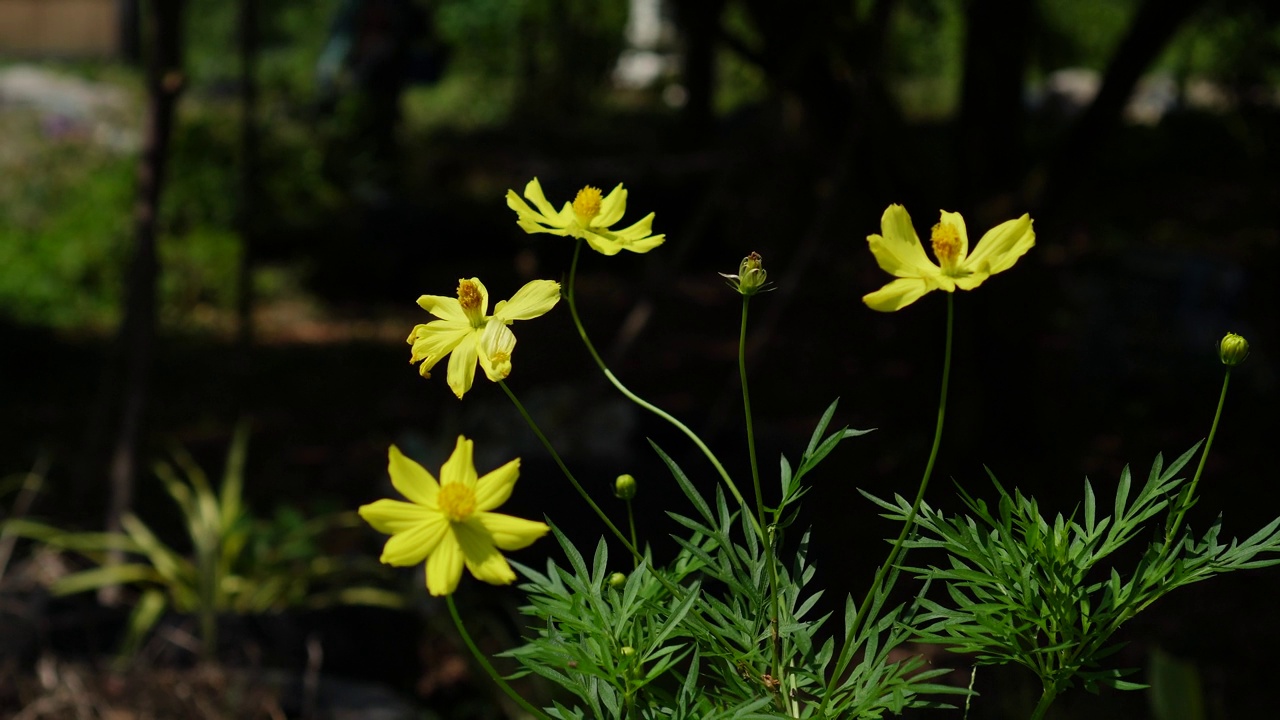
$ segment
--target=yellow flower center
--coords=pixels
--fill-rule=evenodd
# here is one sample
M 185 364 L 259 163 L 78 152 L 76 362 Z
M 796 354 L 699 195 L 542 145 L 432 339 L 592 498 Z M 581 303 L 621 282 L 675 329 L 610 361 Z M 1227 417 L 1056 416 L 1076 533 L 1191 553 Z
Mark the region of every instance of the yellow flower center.
M 961 242 L 957 228 L 949 223 L 939 223 L 933 226 L 931 240 L 934 253 L 938 259 L 943 270 L 949 270 L 954 268 L 960 258 Z
M 476 502 L 474 490 L 470 486 L 457 482 L 443 484 L 437 496 L 437 502 L 440 510 L 449 520 L 457 522 L 466 520 L 474 513 Z
M 584 224 L 588 223 L 599 213 L 602 202 L 602 197 L 600 189 L 588 186 L 578 191 L 572 206 L 575 213 Z
M 460 279 L 457 292 L 459 303 L 463 311 L 471 322 L 473 327 L 483 327 L 484 319 L 482 308 L 483 298 L 476 283 L 467 279 Z

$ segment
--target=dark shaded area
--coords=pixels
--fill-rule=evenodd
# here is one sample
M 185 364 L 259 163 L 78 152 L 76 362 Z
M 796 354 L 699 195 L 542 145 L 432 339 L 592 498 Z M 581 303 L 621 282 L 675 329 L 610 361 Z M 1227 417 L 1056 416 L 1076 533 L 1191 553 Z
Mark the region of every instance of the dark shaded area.
M 816 474 L 807 506 L 819 574 L 832 609 L 846 591 L 860 596 L 894 531 L 857 492 L 912 494 L 928 453 L 943 343 L 943 300 L 937 293 L 892 316 L 872 313 L 858 299 L 888 281 L 865 248 L 887 203 L 903 203 L 923 235 L 940 207 L 965 213 L 971 235 L 1027 211 L 1035 218 L 1038 245 L 1014 269 L 957 298 L 957 341 L 949 417 L 929 502 L 956 508 L 950 481 L 984 495 L 987 468 L 1005 484 L 1036 495 L 1044 507 L 1072 513 L 1087 475 L 1105 500 L 1125 463 L 1142 477 L 1158 452 L 1175 457 L 1207 434 L 1221 379 L 1215 343 L 1229 329 L 1246 335 L 1255 350 L 1236 375 L 1191 525 L 1202 529 L 1222 510 L 1227 535 L 1248 535 L 1280 513 L 1280 499 L 1270 480 L 1277 406 L 1278 285 L 1268 275 L 1280 262 L 1277 104 L 1250 101 L 1241 87 L 1227 110 L 1175 106 L 1154 125 L 1127 124 L 1122 114 L 1136 83 L 1176 33 L 1208 12 L 1278 18 L 1265 2 L 1140 2 L 1102 80 L 1097 99 L 1073 117 L 1038 112 L 1024 102 L 1039 15 L 1028 1 L 970 1 L 958 115 L 946 120 L 912 119 L 892 94 L 890 21 L 906 2 L 804 3 L 743 2 L 675 2 L 686 50 L 689 102 L 679 111 L 656 103 L 591 103 L 619 41 L 572 44 L 585 30 L 572 24 L 539 26 L 563 55 L 530 41 L 518 110 L 501 126 L 368 137 L 316 120 L 329 154 L 320 168 L 337 197 L 315 208 L 290 206 L 266 190 L 240 198 L 255 263 L 303 264 L 309 291 L 331 309 L 331 326 L 374 317 L 407 332 L 427 317 L 412 304 L 418 294 L 452 294 L 459 277 L 481 276 L 496 301 L 531 279 L 565 275 L 573 243 L 519 231 L 501 196 L 536 175 L 557 206 L 585 184 L 628 187 L 630 220 L 654 210 L 668 243 L 649 255 L 584 256 L 577 297 L 591 335 L 623 382 L 697 429 L 736 477 L 748 477 L 735 363 L 739 301 L 720 280 L 749 251 L 761 252 L 778 291 L 753 300 L 752 396 L 766 489 L 775 486 L 778 453 L 796 458 L 825 405 L 841 397 L 837 423 L 878 431 L 842 446 Z M 237 418 L 253 420 L 246 498 L 254 506 L 335 504 L 348 508 L 387 495 L 386 447 L 394 442 L 435 471 L 459 433 L 475 438 L 481 473 L 516 455 L 524 460 L 518 491 L 504 510 L 527 517 L 548 516 L 589 547 L 600 531 L 498 389 L 482 379 L 461 403 L 444 385 L 444 366 L 428 381 L 407 364 L 408 349 L 392 332 L 362 336 L 336 330 L 319 342 L 255 332 L 251 363 L 225 335 L 170 330 L 156 344 L 142 459 L 179 443 L 216 468 Z M 655 441 L 710 493 L 714 473 L 679 434 L 616 396 L 583 351 L 564 307 L 516 328 L 520 342 L 510 383 L 583 479 L 605 499 L 616 474 L 637 476 L 643 531 L 662 553 L 678 493 L 645 441 Z M 97 528 L 107 486 L 74 483 L 108 350 L 102 338 L 0 321 L 0 378 L 7 378 L 0 422 L 0 470 L 21 471 L 43 451 L 56 461 L 34 513 L 76 527 Z M 1280 633 L 1271 604 L 1280 574 L 1261 571 L 1188 588 L 1128 626 L 1121 666 L 1143 667 L 1154 646 L 1196 663 L 1213 717 L 1267 717 L 1274 702 L 1267 682 Z M 446 705 L 420 682 L 457 650 L 421 643 L 381 653 L 387 664 L 333 670 L 367 680 L 396 668 L 395 688 Z M 1035 698 L 1031 675 L 1016 669 L 982 669 L 975 718 L 1025 717 Z M 727 114 L 714 112 L 715 62 L 730 54 L 765 77 L 765 97 Z M 1058 717 L 1145 717 L 1142 694 L 1091 696 L 1073 691 L 1056 711 Z M 294 157 L 272 145 L 242 137 L 265 178 L 292 177 Z M 170 501 L 140 472 L 135 512 L 163 519 Z M 505 633 L 510 596 L 482 590 L 484 618 Z M 367 171 L 358 148 L 370 142 L 399 162 Z M 358 652 L 351 638 L 328 630 L 331 659 Z M 376 635 L 378 621 L 330 621 Z M 515 555 L 536 566 L 551 542 Z M 438 617 L 444 608 L 425 598 L 417 616 Z M 353 551 L 376 553 L 379 540 L 369 533 Z

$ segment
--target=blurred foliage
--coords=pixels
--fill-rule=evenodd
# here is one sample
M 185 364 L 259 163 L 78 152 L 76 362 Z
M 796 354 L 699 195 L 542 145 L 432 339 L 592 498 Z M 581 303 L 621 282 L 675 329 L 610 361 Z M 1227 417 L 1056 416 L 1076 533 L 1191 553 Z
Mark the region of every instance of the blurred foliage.
M 404 158 L 437 158 L 430 146 L 444 138 L 481 130 L 563 126 L 564 118 L 589 118 L 625 107 L 645 112 L 643 104 L 615 102 L 608 80 L 626 40 L 627 4 L 574 0 L 420 0 L 431 14 L 437 42 L 448 50 L 443 76 L 431 84 L 411 85 L 402 98 Z M 0 118 L 8 149 L 0 154 L 0 313 L 20 322 L 67 328 L 109 329 L 118 321 L 131 240 L 135 155 L 101 148 L 93 138 L 62 136 L 31 109 L 6 108 Z M 303 263 L 325 248 L 344 250 L 359 224 L 361 145 L 349 138 L 359 127 L 346 113 L 323 114 L 315 96 L 316 61 L 328 41 L 339 0 L 300 0 L 260 5 L 260 182 L 257 252 L 270 262 Z M 186 61 L 190 85 L 180 104 L 161 222 L 162 319 L 167 325 L 226 326 L 234 305 L 240 250 L 237 196 L 240 154 L 236 2 L 189 0 Z M 903 0 L 893 4 L 881 62 L 905 119 L 946 120 L 958 107 L 965 37 L 964 5 L 944 0 Z M 1280 82 L 1280 12 L 1262 0 L 1208 0 L 1164 53 L 1157 67 L 1181 78 L 1203 76 L 1240 91 Z M 1140 0 L 1034 0 L 1029 81 L 1066 66 L 1103 70 L 1133 18 Z M 718 48 L 714 108 L 722 116 L 758 105 L 777 93 L 756 59 L 723 44 Z M 136 134 L 142 111 L 139 73 L 117 64 L 78 62 L 51 66 L 132 92 Z M 740 1 L 727 0 L 721 20 L 725 33 L 750 51 L 762 51 L 763 36 Z M 667 113 L 655 93 L 642 96 L 649 111 Z M 865 19 L 876 3 L 859 0 L 854 14 Z M 676 52 L 676 38 L 667 38 L 659 51 Z

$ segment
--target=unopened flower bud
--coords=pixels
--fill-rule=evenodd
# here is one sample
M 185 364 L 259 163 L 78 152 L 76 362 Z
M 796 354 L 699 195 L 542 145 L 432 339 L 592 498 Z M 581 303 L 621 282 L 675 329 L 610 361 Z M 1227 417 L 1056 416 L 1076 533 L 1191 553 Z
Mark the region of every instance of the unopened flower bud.
M 625 657 L 629 657 L 635 655 L 635 651 L 634 647 L 630 646 L 624 646 L 620 648 L 620 654 Z
M 625 501 L 629 501 L 635 497 L 637 490 L 637 484 L 635 478 L 629 474 L 625 474 L 618 476 L 615 482 L 615 496 Z
M 627 579 L 626 575 L 620 572 L 613 572 L 608 579 L 608 585 L 614 589 L 619 589 L 624 585 Z
M 752 252 L 740 262 L 739 272 L 735 275 L 718 273 L 727 279 L 730 286 L 741 294 L 748 297 L 766 290 L 767 274 L 763 267 L 762 258 L 758 253 Z
M 1246 339 L 1236 333 L 1228 333 L 1219 343 L 1219 356 L 1223 364 L 1233 368 L 1243 362 L 1249 355 L 1249 344 Z

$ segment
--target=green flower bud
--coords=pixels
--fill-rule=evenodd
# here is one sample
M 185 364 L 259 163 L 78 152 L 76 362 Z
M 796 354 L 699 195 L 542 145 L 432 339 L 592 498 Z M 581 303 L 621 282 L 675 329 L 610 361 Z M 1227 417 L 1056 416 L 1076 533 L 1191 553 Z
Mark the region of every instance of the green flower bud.
M 614 589 L 620 589 L 625 583 L 627 579 L 626 575 L 620 572 L 613 572 L 608 579 L 608 585 Z
M 1219 356 L 1223 364 L 1233 368 L 1243 362 L 1249 355 L 1249 344 L 1246 339 L 1236 333 L 1228 333 L 1219 343 Z
M 631 646 L 624 646 L 620 648 L 620 654 L 625 657 L 629 657 L 635 655 L 635 649 Z
M 635 478 L 629 474 L 625 474 L 618 476 L 615 482 L 615 496 L 625 501 L 629 501 L 635 497 L 637 490 L 637 484 Z
M 767 280 L 767 273 L 763 268 L 762 258 L 758 253 L 752 252 L 740 262 L 739 272 L 735 275 L 718 273 L 727 279 L 730 286 L 741 294 L 748 297 L 771 288 L 766 288 Z

